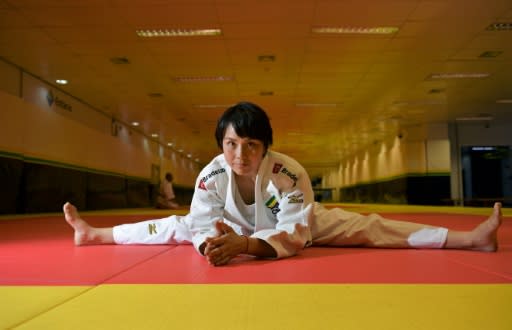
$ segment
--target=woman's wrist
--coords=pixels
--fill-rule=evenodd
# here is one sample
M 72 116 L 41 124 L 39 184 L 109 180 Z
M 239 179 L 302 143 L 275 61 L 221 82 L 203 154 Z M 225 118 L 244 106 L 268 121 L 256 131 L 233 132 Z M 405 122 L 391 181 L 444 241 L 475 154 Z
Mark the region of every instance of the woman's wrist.
M 241 235 L 242 238 L 243 236 L 245 243 L 244 241 L 245 246 L 242 252 L 242 254 L 249 254 L 249 237 L 245 235 Z

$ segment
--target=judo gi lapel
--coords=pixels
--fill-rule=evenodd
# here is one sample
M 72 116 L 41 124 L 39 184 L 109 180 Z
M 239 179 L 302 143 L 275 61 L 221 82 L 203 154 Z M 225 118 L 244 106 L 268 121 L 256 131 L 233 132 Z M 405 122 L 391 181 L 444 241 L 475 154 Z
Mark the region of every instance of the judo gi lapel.
M 263 229 L 267 229 L 273 226 L 273 223 L 270 222 L 268 217 L 266 213 L 266 209 L 265 202 L 263 199 L 263 193 L 268 185 L 269 181 L 269 165 L 271 162 L 271 152 L 268 150 L 265 156 L 260 165 L 256 179 L 255 188 L 255 202 L 256 206 L 255 215 L 255 232 Z
M 234 173 L 230 167 L 226 165 L 228 178 L 228 187 L 226 196 L 225 207 L 225 211 L 229 217 L 228 220 L 235 219 L 242 223 L 247 221 L 243 217 L 239 210 L 239 207 L 236 205 L 235 198 L 236 185 Z

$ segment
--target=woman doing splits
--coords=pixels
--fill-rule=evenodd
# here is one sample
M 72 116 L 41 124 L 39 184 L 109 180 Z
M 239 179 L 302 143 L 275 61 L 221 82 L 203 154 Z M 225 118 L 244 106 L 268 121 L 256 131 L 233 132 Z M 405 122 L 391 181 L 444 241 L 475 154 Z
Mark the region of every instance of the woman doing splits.
M 218 121 L 215 134 L 218 146 L 223 151 L 203 169 L 197 179 L 189 214 L 185 216 L 171 216 L 166 218 L 104 228 L 93 227 L 81 218 L 73 205 L 66 203 L 63 208 L 66 221 L 75 229 L 74 240 L 76 245 L 99 244 L 190 244 L 213 265 L 217 266 L 226 264 L 237 255 L 244 254 L 260 257 L 277 259 L 295 255 L 304 248 L 312 245 L 335 246 L 355 246 L 385 248 L 442 248 L 484 251 L 496 251 L 498 247 L 497 232 L 502 219 L 500 203 L 496 203 L 489 218 L 470 231 L 457 231 L 416 223 L 386 219 L 376 214 L 366 216 L 339 208 L 327 209 L 315 202 L 310 180 L 304 168 L 294 159 L 269 149 L 273 141 L 272 130 L 268 116 L 259 106 L 246 102 L 241 102 L 227 109 Z

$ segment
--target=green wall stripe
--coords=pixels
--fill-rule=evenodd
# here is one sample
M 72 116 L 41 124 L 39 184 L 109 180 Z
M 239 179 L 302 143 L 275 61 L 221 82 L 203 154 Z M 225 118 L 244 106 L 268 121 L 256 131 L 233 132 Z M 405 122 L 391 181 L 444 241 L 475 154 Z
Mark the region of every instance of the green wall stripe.
M 429 172 L 425 173 L 417 172 L 412 172 L 410 173 L 402 174 L 386 178 L 384 178 L 372 181 L 363 182 L 348 186 L 343 186 L 339 188 L 341 189 L 345 189 L 363 186 L 367 185 L 371 185 L 388 182 L 396 180 L 401 179 L 412 177 L 426 177 L 451 176 L 451 172 Z
M 0 157 L 15 159 L 22 160 L 24 159 L 24 156 L 21 154 L 17 153 L 13 153 L 5 151 L 0 151 Z

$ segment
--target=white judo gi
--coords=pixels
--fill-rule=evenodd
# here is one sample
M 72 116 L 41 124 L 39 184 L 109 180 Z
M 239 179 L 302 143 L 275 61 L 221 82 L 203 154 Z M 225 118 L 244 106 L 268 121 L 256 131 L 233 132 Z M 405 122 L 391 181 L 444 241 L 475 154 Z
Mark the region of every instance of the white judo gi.
M 295 255 L 304 248 L 311 245 L 350 246 L 440 248 L 445 244 L 448 229 L 419 224 L 386 219 L 374 214 L 367 216 L 337 208 L 328 210 L 320 204 L 314 202 L 313 192 L 308 174 L 300 164 L 288 156 L 268 150 L 259 168 L 256 180 L 255 203 L 247 206 L 241 198 L 236 185 L 234 175 L 222 154 L 213 159 L 201 172 L 197 180 L 189 214 L 185 216 L 171 216 L 166 218 L 113 227 L 114 241 L 119 244 L 193 244 L 197 251 L 206 238 L 216 236 L 215 221 L 222 220 L 232 227 L 237 233 L 264 240 L 274 248 L 279 258 Z

